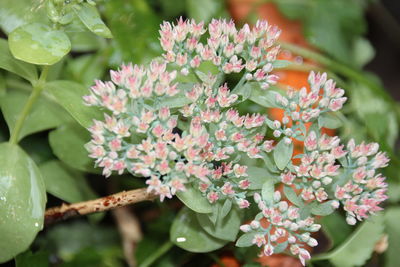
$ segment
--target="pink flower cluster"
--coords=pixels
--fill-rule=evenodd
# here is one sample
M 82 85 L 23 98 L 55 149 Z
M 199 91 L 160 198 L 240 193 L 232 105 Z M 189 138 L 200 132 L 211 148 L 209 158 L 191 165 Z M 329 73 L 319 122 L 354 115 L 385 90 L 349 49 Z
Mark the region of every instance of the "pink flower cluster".
M 300 189 L 300 196 L 305 201 L 311 201 L 316 200 L 319 202 L 325 202 L 328 198 L 327 188 L 332 184 L 334 178 L 339 175 L 340 165 L 335 164 L 337 160 L 343 158 L 347 152 L 343 151 L 343 145 L 339 146 L 340 139 L 337 137 L 330 137 L 324 134 L 319 139 L 315 131 L 311 131 L 305 139 L 304 141 L 305 153 L 301 157 L 301 162 L 298 166 L 294 166 L 294 172 L 287 170 L 281 174 L 281 182 L 288 185 L 295 184 L 298 189 Z
M 262 199 L 258 193 L 254 193 L 254 199 L 261 211 L 251 223 L 242 225 L 240 228 L 244 233 L 254 233 L 254 237 L 251 242 L 259 247 L 263 246 L 263 254 L 267 256 L 284 251 L 288 246 L 291 253 L 298 256 L 303 265 L 305 265 L 305 261 L 310 259 L 310 253 L 303 247 L 306 245 L 313 247 L 319 244 L 317 240 L 311 237 L 311 232 L 317 232 L 322 226 L 315 223 L 313 218 L 309 216 L 302 218 L 299 208 L 289 204 L 286 200 L 281 200 L 281 192 L 275 191 L 273 198 L 267 201 Z M 264 221 L 268 222 L 265 225 Z
M 336 84 L 331 79 L 327 80 L 327 74 L 325 73 L 321 74 L 311 71 L 308 78 L 308 81 L 310 85 L 310 91 L 305 86 L 298 91 L 292 89 L 287 92 L 287 98 L 277 93 L 276 102 L 281 108 L 285 110 L 285 116 L 283 120 L 285 124 L 289 123 L 291 118 L 292 123 L 307 122 L 312 121 L 319 117 L 323 113 L 331 111 L 336 111 L 340 110 L 347 99 L 344 95 L 344 90 L 340 88 L 336 88 Z
M 387 192 L 387 183 L 385 183 L 385 178 L 381 174 L 376 172 L 376 170 L 387 166 L 389 160 L 384 153 L 378 151 L 379 147 L 378 143 L 374 143 L 355 145 L 354 140 L 350 140 L 346 146 L 349 152 L 347 158 L 348 166 L 345 166 L 345 174 L 349 176 L 345 178 L 335 187 L 335 197 L 343 203 L 344 209 L 347 213 L 347 222 L 352 225 L 358 220 L 362 220 L 368 218 L 370 214 L 373 214 L 383 209 L 377 205 L 387 199 L 386 190 Z
M 303 264 L 311 257 L 304 245 L 317 246 L 317 241 L 309 235 L 321 229 L 311 214 L 318 215 L 313 209 L 327 207 L 328 212 L 333 212 L 342 203 L 347 214 L 347 223 L 352 224 L 380 210 L 379 204 L 387 198 L 385 178 L 376 170 L 386 166 L 389 160 L 375 143 L 355 145 L 354 141 L 350 141 L 347 146 L 341 145 L 339 137 L 331 137 L 320 133 L 320 127 L 310 126 L 322 114 L 340 110 L 346 100 L 343 89 L 338 88 L 325 74 L 311 72 L 308 79 L 310 87 L 288 91 L 285 97 L 276 92 L 275 104 L 285 112 L 282 121 L 272 121 L 260 114 L 242 114 L 234 107 L 238 102 L 240 87 L 250 80 L 265 89 L 276 82 L 277 76 L 270 73 L 280 47 L 273 46 L 281 31 L 261 20 L 252 28 L 246 25 L 238 31 L 232 21 L 213 20 L 205 30 L 203 23 L 179 19 L 176 25 L 165 22 L 160 28 L 160 42 L 165 52 L 164 59 L 152 61 L 147 67 L 129 64 L 110 72 L 111 81 L 97 81 L 84 100 L 87 105 L 100 107 L 105 113 L 103 122 L 95 120 L 89 130 L 93 136 L 86 147 L 105 176 L 109 176 L 114 172 L 121 174 L 126 172 L 147 178 L 148 191 L 159 195 L 161 201 L 189 188 L 198 189 L 211 204 L 229 199 L 241 208 L 249 207 L 248 195 L 252 195 L 261 211 L 250 224 L 241 225 L 241 230 L 252 235 L 253 244 L 263 248 L 263 253 L 268 256 L 289 249 L 293 255 L 297 255 Z M 282 195 L 278 190 L 266 199 L 251 190 L 251 178 L 242 156 L 254 161 L 255 166 L 264 160 L 269 171 L 279 173 L 266 154 L 273 151 L 275 160 L 281 171 L 280 182 L 293 189 L 292 195 Z M 290 161 L 290 148 L 294 139 L 304 143 L 304 150 L 298 163 Z M 223 80 L 221 73 L 242 73 L 242 78 L 232 91 Z M 219 68 L 220 74 L 204 73 L 198 70 L 203 61 L 209 61 Z M 197 79 L 190 83 L 177 83 L 179 75 L 187 75 L 191 71 Z M 277 140 L 266 139 L 268 127 Z M 282 138 L 286 146 L 281 146 L 274 143 Z M 179 71 L 169 71 L 175 67 L 179 65 Z
M 211 62 L 220 69 L 223 73 L 238 73 L 245 69 L 245 76 L 247 80 L 253 80 L 260 82 L 263 89 L 267 89 L 272 84 L 276 84 L 278 77 L 270 73 L 273 69 L 273 64 L 279 51 L 279 46 L 273 46 L 280 34 L 280 30 L 275 26 L 268 25 L 267 21 L 257 21 L 256 25 L 251 29 L 246 23 L 240 30 L 237 30 L 233 21 L 219 20 L 213 19 L 208 26 L 208 36 L 204 44 L 201 37 L 207 32 L 202 22 L 197 24 L 194 20 L 184 20 L 180 18 L 176 25 L 166 22 L 161 26 L 160 35 L 161 45 L 165 52 L 164 57 L 168 62 L 173 62 L 180 66 L 182 74 L 188 74 L 190 69 L 198 68 L 202 62 L 207 61 Z
M 259 158 L 261 151 L 271 152 L 272 148 L 269 141 L 264 141 L 263 129 L 265 118 L 259 114 L 239 115 L 238 111 L 230 107 L 235 103 L 238 97 L 230 92 L 226 84 L 218 85 L 216 77 L 211 74 L 205 82 L 193 84 L 191 88 L 181 89 L 174 81 L 177 72 L 166 72 L 166 64 L 153 61 L 148 69 L 135 65 L 123 65 L 119 71 L 111 71 L 112 81 L 103 83 L 99 81 L 91 89 L 91 94 L 85 97 L 86 104 L 102 107 L 110 111 L 113 115 L 105 115 L 105 121 L 96 121 L 90 129 L 92 140 L 87 146 L 91 157 L 95 158 L 98 166 L 103 168 L 103 174 L 108 177 L 114 171 L 121 175 L 125 170 L 137 176 L 151 177 L 146 182 L 149 190 L 159 195 L 161 200 L 172 197 L 176 192 L 185 191 L 185 183 L 194 183 L 211 203 L 228 198 L 234 200 L 240 208 L 247 208 L 250 204 L 245 195 L 250 184 L 247 178 L 247 167 L 236 163 L 225 163 L 237 152 L 245 153 L 251 158 Z M 163 106 L 163 100 L 179 94 L 187 100 L 188 104 L 177 110 L 172 110 L 167 106 Z M 176 132 L 180 114 L 188 123 L 187 129 L 180 133 Z M 142 138 L 136 141 L 131 140 L 134 136 Z

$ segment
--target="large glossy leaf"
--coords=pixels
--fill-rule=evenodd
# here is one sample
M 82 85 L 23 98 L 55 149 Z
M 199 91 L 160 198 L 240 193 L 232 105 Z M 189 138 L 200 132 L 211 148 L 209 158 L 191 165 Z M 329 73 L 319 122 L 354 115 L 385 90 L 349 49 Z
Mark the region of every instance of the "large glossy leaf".
M 37 71 L 35 66 L 19 60 L 15 58 L 14 58 L 9 49 L 7 41 L 3 39 L 0 39 L 0 68 L 1 68 L 14 73 L 31 82 L 37 80 Z
M 40 1 L 32 0 L 17 0 L 19 1 L 11 0 L 1 0 L 0 9 L 0 26 L 3 31 L 8 34 L 16 28 L 25 24 L 32 22 L 43 22 L 47 21 L 47 17 L 43 6 Z
M 19 135 L 19 140 L 30 134 L 53 128 L 68 122 L 72 121 L 71 116 L 56 103 L 50 101 L 43 97 L 39 97 L 33 106 L 24 123 Z M 29 94 L 23 91 L 10 90 L 2 100 L 2 108 L 3 114 L 11 132 L 12 132 L 23 108 L 29 97 Z
M 233 207 L 230 211 L 226 216 L 222 216 L 222 209 L 223 205 L 220 203 L 214 204 L 215 205 L 219 205 L 219 208 L 217 209 L 218 215 L 215 225 L 210 219 L 208 214 L 199 214 L 201 213 L 196 214 L 198 222 L 205 231 L 209 234 L 219 239 L 231 241 L 235 241 L 241 224 L 241 211 L 237 207 Z
M 35 164 L 24 151 L 17 146 L 3 142 L 0 146 L 0 232 L 1 236 L 0 243 L 0 262 L 5 262 L 27 249 L 37 234 L 43 228 L 43 222 L 46 199 L 45 187 L 39 170 Z
M 76 14 L 89 30 L 98 35 L 107 38 L 112 38 L 112 36 L 111 32 L 101 19 L 99 13 L 95 7 L 87 3 L 82 3 L 82 4 L 74 6 L 74 10 Z
M 328 259 L 333 264 L 338 267 L 344 267 L 361 266 L 370 258 L 373 251 L 376 243 L 381 237 L 383 233 L 384 229 L 384 219 L 381 213 L 380 215 L 374 216 L 367 221 L 363 222 L 355 232 L 341 245 L 331 252 L 320 258 L 323 259 Z
M 201 193 L 197 188 L 193 188 L 192 186 L 188 186 L 184 192 L 180 191 L 176 194 L 179 199 L 189 208 L 194 211 L 198 213 L 211 213 L 212 211 L 212 206 L 208 201 Z
M 385 265 L 387 267 L 396 267 L 399 265 L 400 257 L 400 226 L 399 222 L 400 214 L 400 209 L 397 205 L 397 207 L 388 208 L 385 213 L 386 232 L 388 235 L 389 240 L 389 245 L 386 253 L 385 254 L 385 260 L 386 258 Z
M 103 113 L 98 109 L 94 107 L 89 107 L 84 104 L 83 100 L 83 96 L 89 93 L 87 89 L 82 85 L 78 83 L 69 81 L 54 81 L 45 84 L 45 90 L 54 96 L 57 102 L 67 110 L 76 120 L 79 123 L 84 127 L 87 128 L 92 125 L 93 119 L 101 120 L 103 117 Z
M 173 243 L 178 246 L 186 250 L 193 252 L 199 253 L 203 253 L 213 251 L 218 249 L 224 246 L 228 241 L 218 239 L 210 235 L 202 229 L 198 222 L 196 218 L 196 213 L 192 211 L 187 208 L 183 208 L 178 214 L 175 219 L 171 227 L 170 232 L 170 238 Z
M 71 49 L 71 44 L 67 35 L 63 31 L 55 30 L 44 24 L 38 23 L 22 25 L 11 32 L 8 38 L 10 50 L 14 57 L 20 60 L 34 64 L 45 65 L 52 65 L 62 59 Z
M 88 131 L 77 124 L 73 123 L 60 126 L 49 134 L 49 142 L 54 154 L 63 162 L 68 165 L 68 166 L 78 170 L 96 173 L 100 172 L 100 169 L 94 170 L 94 161 L 88 157 L 88 153 L 84 146 L 84 145 L 90 141 L 90 136 Z
M 46 187 L 47 192 L 65 201 L 70 203 L 83 201 L 94 197 L 95 195 L 90 188 L 87 183 L 84 176 L 81 172 L 74 170 L 68 167 L 57 160 L 52 160 L 39 165 L 39 168 L 42 174 Z

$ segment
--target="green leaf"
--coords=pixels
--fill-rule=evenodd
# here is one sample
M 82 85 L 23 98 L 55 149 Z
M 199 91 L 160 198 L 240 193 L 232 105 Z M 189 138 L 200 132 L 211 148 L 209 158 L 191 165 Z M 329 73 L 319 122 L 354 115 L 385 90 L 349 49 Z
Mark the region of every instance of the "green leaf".
M 371 43 L 366 39 L 361 37 L 356 40 L 355 41 L 353 47 L 353 56 L 356 66 L 362 67 L 372 60 L 375 56 L 375 52 L 374 48 Z
M 189 17 L 194 19 L 198 22 L 202 21 L 207 22 L 211 20 L 218 12 L 222 7 L 222 1 L 216 0 L 204 0 L 200 1 L 194 0 L 186 0 L 186 4 L 187 10 Z
M 35 66 L 19 60 L 14 58 L 9 49 L 7 41 L 3 39 L 0 39 L 0 68 L 4 69 L 18 75 L 32 83 L 38 79 L 36 67 Z
M 83 101 L 83 96 L 89 93 L 85 87 L 80 84 L 74 82 L 68 81 L 62 81 L 62 80 L 50 82 L 45 84 L 45 90 L 55 97 L 56 101 L 68 111 L 76 121 L 86 128 L 90 127 L 92 125 L 93 119 L 102 120 L 103 118 L 103 113 L 98 109 L 94 107 L 90 107 L 85 105 Z
M 363 222 L 353 234 L 341 245 L 337 248 L 331 252 L 318 258 L 323 259 L 329 259 L 334 266 L 342 267 L 362 266 L 371 256 L 373 252 L 376 242 L 380 239 L 383 233 L 384 227 L 383 215 L 376 215 L 378 216 L 373 216 L 370 220 Z
M 325 216 L 320 219 L 320 222 L 322 226 L 323 231 L 326 233 L 330 240 L 333 244 L 333 246 L 336 246 L 343 243 L 351 234 L 352 230 L 352 227 L 346 223 L 345 218 L 338 213 L 340 212 L 335 212 L 327 216 Z
M 55 196 L 67 202 L 73 203 L 82 201 L 90 199 L 94 197 L 95 195 L 90 188 L 87 183 L 83 174 L 75 170 L 71 169 L 64 165 L 58 160 L 51 160 L 39 165 L 39 168 L 42 174 L 46 187 L 46 191 Z
M 194 211 L 198 213 L 211 213 L 213 207 L 208 201 L 201 193 L 198 189 L 191 186 L 188 186 L 184 192 L 180 191 L 176 193 L 177 197 L 189 208 Z
M 400 260 L 400 253 L 399 255 L 400 247 L 400 226 L 399 222 L 400 214 L 400 209 L 397 205 L 397 207 L 391 207 L 386 210 L 385 215 L 386 233 L 388 234 L 388 238 L 389 245 L 387 250 L 385 254 L 385 267 L 397 267 Z
M 46 200 L 46 196 L 45 187 L 39 170 L 35 164 L 23 150 L 16 145 L 3 142 L 0 146 L 0 232 L 2 237 L 0 241 L 0 262 L 5 262 L 11 259 L 28 248 L 34 239 L 37 233 L 42 229 Z
M 221 209 L 220 214 L 221 218 L 223 218 L 227 215 L 228 215 L 232 208 L 232 201 L 230 199 L 226 199 Z
M 274 181 L 271 179 L 269 179 L 263 184 L 261 194 L 264 201 L 266 201 L 267 204 L 271 204 L 273 201 L 274 191 L 275 193 Z
M 195 213 L 187 208 L 183 208 L 177 215 L 171 227 L 170 232 L 170 240 L 176 245 L 181 248 L 192 252 L 199 253 L 203 253 L 213 251 L 218 249 L 224 246 L 228 241 L 219 239 L 212 236 L 205 232 L 199 224 L 196 218 L 196 213 Z
M 336 129 L 342 126 L 342 123 L 340 119 L 332 113 L 322 113 L 318 118 L 318 124 L 321 129 L 323 127 L 331 129 Z
M 295 192 L 292 187 L 288 186 L 285 185 L 283 190 L 285 195 L 290 202 L 299 207 L 299 206 L 303 206 L 304 204 L 302 200 Z
M 98 35 L 105 38 L 111 38 L 113 37 L 111 32 L 101 19 L 99 13 L 95 7 L 87 3 L 82 3 L 82 4 L 74 6 L 74 11 L 76 14 L 89 30 Z
M 263 185 L 268 178 L 272 176 L 265 168 L 261 168 L 253 166 L 248 166 L 247 171 L 248 176 L 247 178 L 250 182 L 250 184 L 249 189 L 253 190 L 257 190 L 262 188 Z
M 51 102 L 41 95 L 33 105 L 31 110 L 25 120 L 19 135 L 19 140 L 28 135 L 45 130 L 58 127 L 58 126 L 73 120 L 60 106 L 55 103 Z M 29 94 L 23 91 L 12 90 L 8 92 L 2 101 L 2 111 L 9 128 L 11 133 L 12 132 L 23 108 L 29 97 Z
M 252 83 L 247 83 L 252 87 L 251 94 L 249 98 L 249 99 L 254 102 L 261 106 L 269 108 L 275 108 L 279 107 L 277 103 L 276 102 L 276 97 L 278 93 L 272 90 L 273 86 L 267 90 L 263 90 L 261 89 L 259 84 L 254 82 Z
M 32 251 L 27 251 L 23 253 L 18 255 L 15 259 L 16 267 L 28 267 L 32 266 L 39 267 L 45 267 L 49 266 L 49 253 L 46 251 L 39 251 L 33 254 Z
M 89 132 L 77 124 L 73 123 L 60 126 L 49 134 L 49 142 L 54 154 L 63 162 L 70 167 L 78 170 L 85 171 L 93 173 L 99 173 L 101 169 L 94 169 L 94 161 L 88 157 L 88 153 L 84 146 L 89 142 L 90 138 Z
M 312 207 L 311 212 L 313 214 L 319 216 L 327 216 L 333 213 L 335 210 L 332 206 L 332 201 L 326 201 L 326 202 L 318 204 Z
M 19 1 L 11 0 L 1 0 L 0 11 L 0 26 L 4 33 L 8 34 L 16 28 L 25 24 L 33 22 L 47 22 L 47 17 L 45 11 L 46 10 L 38 5 L 43 5 L 43 3 L 39 1 L 33 0 L 17 0 Z
M 44 24 L 38 23 L 34 23 L 21 26 L 12 31 L 9 36 L 9 44 L 10 50 L 14 57 L 18 59 L 29 63 L 43 65 L 53 65 L 64 57 L 71 49 L 71 44 L 68 37 L 63 31 L 55 30 Z
M 197 219 L 202 228 L 209 234 L 219 239 L 230 241 L 236 240 L 237 235 L 239 231 L 239 228 L 241 224 L 241 216 L 240 212 L 237 208 L 233 208 L 228 215 L 224 217 L 219 214 L 218 218 L 215 224 L 210 221 L 208 214 L 203 214 L 197 213 Z
M 255 235 L 259 233 L 255 232 L 250 232 L 242 235 L 237 241 L 235 245 L 238 247 L 248 247 L 253 245 L 252 240 L 253 240 Z
M 292 157 L 293 153 L 293 142 L 292 142 L 288 145 L 283 141 L 286 139 L 282 138 L 284 139 L 280 140 L 273 151 L 273 154 L 274 160 L 278 169 L 283 170 L 289 163 Z

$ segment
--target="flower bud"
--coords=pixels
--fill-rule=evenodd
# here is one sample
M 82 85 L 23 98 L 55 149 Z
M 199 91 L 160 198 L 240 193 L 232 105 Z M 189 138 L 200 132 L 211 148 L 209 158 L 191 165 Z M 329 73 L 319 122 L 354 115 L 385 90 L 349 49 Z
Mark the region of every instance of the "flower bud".
M 281 136 L 281 131 L 278 130 L 274 130 L 273 135 L 273 136 L 277 138 Z
M 261 226 L 260 225 L 259 221 L 253 220 L 250 224 L 251 228 L 253 229 L 257 229 Z
M 250 225 L 246 224 L 240 226 L 240 230 L 243 232 L 247 232 L 251 231 L 251 229 Z
M 280 121 L 276 120 L 273 122 L 273 127 L 276 129 L 280 129 L 281 125 Z
M 318 245 L 318 243 L 316 239 L 312 238 L 310 238 L 307 243 L 309 246 L 314 247 Z
M 355 217 L 351 216 L 347 216 L 346 218 L 346 222 L 350 225 L 355 225 L 356 224 L 356 220 Z

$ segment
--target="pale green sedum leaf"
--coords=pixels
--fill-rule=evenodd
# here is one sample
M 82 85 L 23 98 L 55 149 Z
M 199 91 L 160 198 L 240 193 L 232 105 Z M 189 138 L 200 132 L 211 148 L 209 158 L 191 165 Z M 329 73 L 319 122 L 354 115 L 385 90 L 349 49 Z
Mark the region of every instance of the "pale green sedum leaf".
M 273 200 L 274 192 L 275 192 L 274 181 L 271 179 L 269 179 L 263 184 L 261 194 L 264 201 L 268 204 L 272 204 Z
M 14 57 L 18 59 L 29 63 L 41 65 L 53 65 L 64 57 L 71 49 L 71 44 L 69 38 L 63 31 L 55 30 L 44 24 L 38 23 L 22 25 L 11 32 L 8 39 L 10 50 Z
M 39 170 L 35 164 L 23 150 L 16 145 L 3 142 L 0 146 L 0 233 L 1 237 L 0 242 L 0 262 L 5 262 L 11 259 L 28 248 L 34 239 L 37 233 L 42 229 L 43 225 L 46 197 L 45 187 Z
M 355 232 L 352 233 L 344 243 L 331 252 L 319 257 L 317 255 L 316 260 L 321 259 L 327 259 L 334 265 L 338 267 L 347 267 L 360 266 L 364 264 L 371 256 L 374 250 L 375 244 L 381 237 L 383 233 L 384 229 L 384 218 L 381 214 L 376 216 L 372 216 L 369 220 L 362 223 Z
M 389 245 L 387 250 L 385 254 L 385 267 L 396 267 L 399 265 L 400 257 L 400 228 L 399 220 L 400 216 L 400 209 L 397 205 L 397 207 L 392 207 L 387 209 L 385 214 L 386 233 L 388 234 L 388 239 Z
M 283 138 L 276 146 L 273 152 L 274 161 L 275 161 L 277 167 L 281 170 L 283 170 L 289 163 L 292 157 L 293 153 L 293 143 L 292 141 L 289 145 L 285 143 L 285 138 Z
M 323 127 L 330 129 L 336 129 L 342 126 L 343 123 L 342 122 L 335 114 L 331 113 L 322 113 L 318 118 L 318 124 L 320 128 Z
M 210 213 L 213 211 L 213 207 L 197 188 L 193 188 L 192 186 L 188 186 L 184 192 L 180 191 L 176 194 L 179 199 L 190 209 L 198 213 Z
M 213 251 L 218 249 L 224 246 L 228 241 L 219 239 L 212 236 L 205 232 L 199 224 L 196 218 L 196 213 L 192 211 L 187 208 L 183 208 L 177 215 L 171 227 L 170 232 L 170 238 L 173 243 L 178 246 L 188 251 L 199 253 L 203 253 Z
M 213 205 L 219 205 L 220 207 L 218 210 L 218 216 L 215 224 L 210 220 L 208 214 L 199 214 L 201 213 L 196 214 L 198 222 L 205 231 L 209 234 L 219 239 L 225 240 L 232 241 L 236 240 L 237 235 L 239 231 L 239 228 L 241 224 L 241 211 L 236 207 L 232 208 L 229 213 L 225 216 L 223 216 L 222 211 L 223 207 L 221 203 L 217 203 Z

